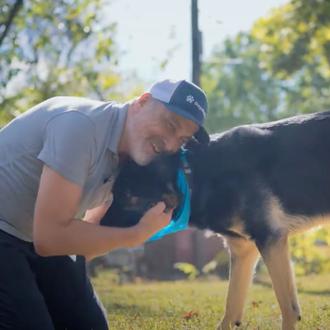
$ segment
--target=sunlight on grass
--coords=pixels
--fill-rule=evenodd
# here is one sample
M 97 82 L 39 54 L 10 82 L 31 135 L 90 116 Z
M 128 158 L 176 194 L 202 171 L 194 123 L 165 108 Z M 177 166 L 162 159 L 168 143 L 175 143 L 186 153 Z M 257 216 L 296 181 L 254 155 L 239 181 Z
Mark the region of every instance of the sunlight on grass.
M 184 281 L 168 282 L 144 282 L 119 286 L 113 280 L 111 273 L 104 272 L 94 280 L 95 286 L 107 310 L 111 329 L 118 330 L 148 330 L 152 329 L 163 330 L 184 330 L 191 329 L 202 330 L 215 329 L 217 323 L 223 315 L 227 285 L 227 281 L 213 280 Z M 302 320 L 299 324 L 298 330 L 309 330 L 313 329 L 325 330 L 330 329 L 330 276 L 323 275 L 298 278 L 297 282 L 299 290 L 299 296 L 302 309 Z M 254 329 L 271 330 L 280 328 L 280 312 L 272 289 L 267 286 L 254 284 L 249 293 L 245 311 L 245 315 L 240 329 Z

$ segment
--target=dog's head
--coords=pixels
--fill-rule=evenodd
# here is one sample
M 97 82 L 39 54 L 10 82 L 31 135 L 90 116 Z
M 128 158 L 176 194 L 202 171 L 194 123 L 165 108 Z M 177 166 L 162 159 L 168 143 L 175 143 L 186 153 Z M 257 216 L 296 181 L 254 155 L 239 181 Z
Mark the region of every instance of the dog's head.
M 144 213 L 159 201 L 163 201 L 166 205 L 166 209 L 174 209 L 178 207 L 181 199 L 181 195 L 176 185 L 177 177 L 177 173 L 180 166 L 180 158 L 179 154 L 160 156 L 147 166 L 140 166 L 132 161 L 128 161 L 123 165 L 114 185 L 113 190 L 114 200 L 110 208 L 104 218 L 102 219 L 101 224 L 114 226 L 125 227 L 131 226 L 137 223 Z
M 180 152 L 175 154 L 159 156 L 153 162 L 146 166 L 140 166 L 132 161 L 128 161 L 123 165 L 114 185 L 113 190 L 114 200 L 111 206 L 101 222 L 102 225 L 116 226 L 121 227 L 128 227 L 137 224 L 145 212 L 158 202 L 161 201 L 165 202 L 167 209 L 175 209 L 180 205 L 182 198 L 181 194 L 177 185 L 178 170 L 183 167 Z M 187 151 L 187 158 L 189 158 L 189 165 L 193 165 L 198 170 L 198 165 L 204 157 L 202 152 L 206 149 L 206 144 L 202 144 L 192 139 L 184 146 Z M 194 158 L 199 159 L 199 161 L 195 163 Z M 176 215 L 176 210 L 174 210 L 174 218 Z M 196 201 L 194 204 L 199 205 Z

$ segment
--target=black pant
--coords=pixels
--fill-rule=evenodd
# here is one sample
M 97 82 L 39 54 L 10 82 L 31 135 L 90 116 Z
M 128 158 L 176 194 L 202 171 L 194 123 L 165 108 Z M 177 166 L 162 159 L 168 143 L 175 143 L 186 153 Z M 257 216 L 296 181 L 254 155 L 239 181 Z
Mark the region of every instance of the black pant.
M 49 257 L 41 257 L 35 253 L 33 244 L 23 241 L 0 230 L 0 330 L 52 330 L 56 329 L 67 330 L 103 330 L 108 329 L 105 312 L 93 290 L 92 286 L 86 274 L 86 267 L 84 258 L 78 256 L 75 262 L 69 256 Z

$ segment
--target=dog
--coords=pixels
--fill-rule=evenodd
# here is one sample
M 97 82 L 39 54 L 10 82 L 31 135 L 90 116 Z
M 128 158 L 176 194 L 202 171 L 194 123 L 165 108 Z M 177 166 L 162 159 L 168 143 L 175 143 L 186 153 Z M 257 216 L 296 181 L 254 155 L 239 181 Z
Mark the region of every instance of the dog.
M 301 115 L 269 123 L 239 126 L 220 134 L 212 135 L 209 145 L 201 145 L 193 142 L 186 145 L 186 160 L 191 172 L 189 178 L 191 193 L 191 216 L 188 224 L 203 229 L 210 229 L 224 236 L 230 252 L 230 275 L 225 314 L 219 324 L 218 329 L 230 329 L 241 324 L 245 299 L 249 285 L 252 281 L 253 272 L 260 255 L 267 267 L 282 314 L 282 330 L 294 330 L 296 322 L 301 319 L 296 287 L 288 249 L 288 235 L 330 221 L 330 112 L 322 112 L 313 114 Z M 121 219 L 125 220 L 122 224 L 126 226 L 135 224 L 149 206 L 160 200 L 168 200 L 162 196 L 176 195 L 169 207 L 176 207 L 180 201 L 180 193 L 175 187 L 175 180 L 177 169 L 182 166 L 179 155 L 172 155 L 158 159 L 148 166 L 142 167 L 132 164 L 122 171 L 114 188 L 114 204 L 101 223 L 111 226 L 111 213 L 117 221 L 115 225 L 121 225 Z

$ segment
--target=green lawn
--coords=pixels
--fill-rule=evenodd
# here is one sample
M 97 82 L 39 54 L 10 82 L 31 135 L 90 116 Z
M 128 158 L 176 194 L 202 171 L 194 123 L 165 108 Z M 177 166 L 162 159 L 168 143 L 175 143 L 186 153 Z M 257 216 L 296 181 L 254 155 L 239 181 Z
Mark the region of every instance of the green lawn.
M 107 310 L 111 329 L 116 330 L 149 330 L 153 329 L 162 330 L 197 329 L 195 330 L 213 329 L 223 314 L 227 286 L 227 282 L 218 280 L 207 280 L 164 282 L 153 282 L 119 285 L 114 283 L 111 273 L 103 272 L 93 282 Z M 330 276 L 324 276 L 298 278 L 297 283 L 302 311 L 302 320 L 299 324 L 298 329 L 313 330 L 330 330 Z M 245 315 L 240 329 L 258 329 L 263 330 L 280 328 L 280 312 L 273 291 L 268 286 L 254 284 L 249 293 L 245 311 Z

